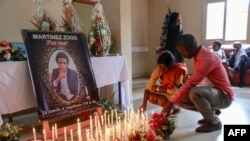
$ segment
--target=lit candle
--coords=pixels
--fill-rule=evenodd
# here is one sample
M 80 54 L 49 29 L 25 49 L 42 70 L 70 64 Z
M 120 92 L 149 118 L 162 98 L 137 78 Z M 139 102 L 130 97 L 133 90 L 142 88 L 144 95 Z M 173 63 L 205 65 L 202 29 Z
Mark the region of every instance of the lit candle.
M 113 110 L 111 110 L 111 125 L 113 125 Z
M 92 121 L 92 116 L 90 116 L 90 135 L 91 137 L 93 133 L 93 129 L 92 131 L 93 128 Z
M 43 135 L 44 141 L 48 140 L 46 138 L 46 132 L 44 128 L 43 130 Z
M 110 126 L 110 115 L 108 115 L 108 126 Z
M 95 134 L 95 141 L 96 141 L 100 140 L 98 138 L 98 131 L 96 127 Z
M 115 114 L 116 124 L 117 122 L 118 117 L 117 114 L 117 110 L 115 110 Z
M 103 128 L 104 124 L 104 120 L 103 122 L 104 118 L 103 120 L 103 115 L 101 115 L 101 124 Z
M 33 130 L 34 141 L 36 141 L 36 131 L 34 127 Z
M 80 141 L 82 137 L 81 136 L 81 125 L 79 117 L 77 120 L 78 133 L 78 137 Z
M 86 129 L 86 141 L 90 141 L 89 129 Z
M 109 141 L 110 139 L 110 132 L 109 128 L 105 128 L 105 141 Z
M 146 112 L 145 118 L 146 124 L 145 125 L 146 129 L 144 130 L 148 131 L 149 130 L 148 127 L 149 126 L 148 123 L 148 114 Z
M 73 141 L 73 130 L 71 128 L 70 133 L 71 141 Z
M 100 130 L 99 133 L 100 137 L 100 141 L 104 140 L 103 139 L 102 134 L 102 130 Z
M 95 114 L 94 119 L 94 123 L 96 129 L 97 127 L 97 116 Z
M 106 110 L 104 113 L 104 126 L 106 126 Z
M 57 125 L 56 123 L 55 125 L 55 137 L 56 141 L 58 138 Z
M 88 93 L 88 89 L 86 85 L 85 87 L 86 95 L 90 95 Z
M 55 133 L 55 131 L 53 130 L 55 130 L 53 125 L 52 128 L 52 141 L 54 141 Z
M 67 131 L 65 130 L 67 130 L 65 126 L 64 129 L 64 140 L 67 141 Z

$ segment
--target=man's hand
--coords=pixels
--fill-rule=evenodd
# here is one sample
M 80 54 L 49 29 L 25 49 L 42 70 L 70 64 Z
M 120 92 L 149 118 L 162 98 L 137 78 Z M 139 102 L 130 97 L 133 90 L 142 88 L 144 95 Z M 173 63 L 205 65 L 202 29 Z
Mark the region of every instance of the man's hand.
M 59 72 L 59 77 L 58 75 L 59 80 L 64 79 L 62 78 L 66 78 L 67 72 L 66 74 L 66 70 L 60 69 Z
M 172 108 L 173 103 L 169 101 L 167 103 L 163 108 L 161 112 L 162 113 L 167 117 L 169 116 Z

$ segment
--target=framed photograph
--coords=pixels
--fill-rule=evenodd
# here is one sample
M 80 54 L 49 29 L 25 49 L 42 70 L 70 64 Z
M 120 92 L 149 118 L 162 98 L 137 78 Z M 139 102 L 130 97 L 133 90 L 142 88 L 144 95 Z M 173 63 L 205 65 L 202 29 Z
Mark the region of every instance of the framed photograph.
M 76 113 L 76 114 L 86 110 L 93 109 L 101 106 L 99 101 L 98 90 L 91 65 L 86 37 L 83 33 L 59 32 L 47 32 L 27 30 L 22 30 L 22 34 L 26 48 L 29 68 L 33 84 L 34 93 L 36 98 L 38 116 L 40 120 L 51 118 L 58 116 L 67 115 Z

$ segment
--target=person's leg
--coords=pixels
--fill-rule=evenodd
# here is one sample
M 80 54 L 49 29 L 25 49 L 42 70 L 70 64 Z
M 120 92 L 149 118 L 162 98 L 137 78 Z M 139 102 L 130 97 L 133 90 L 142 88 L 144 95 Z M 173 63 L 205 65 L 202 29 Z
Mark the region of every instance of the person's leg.
M 229 78 L 233 77 L 232 76 L 230 72 L 230 71 L 229 67 L 228 62 L 222 62 L 223 65 L 227 73 Z
M 238 68 L 240 73 L 240 77 L 239 80 L 240 78 L 239 87 L 243 87 L 244 85 L 246 72 L 247 70 L 248 64 L 247 60 L 248 60 L 246 56 L 242 56 L 239 64 L 237 68 Z
M 144 93 L 143 103 L 140 107 L 140 110 L 143 112 L 145 112 L 147 105 L 147 101 L 148 101 L 153 104 L 158 105 L 162 107 L 167 103 L 167 98 L 163 95 L 158 94 L 150 92 L 151 91 L 145 90 Z
M 219 130 L 221 129 L 221 123 L 219 117 L 218 119 L 218 115 L 215 114 L 215 110 L 218 109 L 226 108 L 231 105 L 232 101 L 226 94 L 225 92 L 216 88 L 210 87 L 201 86 L 199 87 L 193 87 L 189 92 L 189 97 L 190 101 L 192 101 L 197 109 L 202 115 L 204 118 L 205 124 L 201 125 L 200 127 L 195 130 L 198 132 L 209 132 Z

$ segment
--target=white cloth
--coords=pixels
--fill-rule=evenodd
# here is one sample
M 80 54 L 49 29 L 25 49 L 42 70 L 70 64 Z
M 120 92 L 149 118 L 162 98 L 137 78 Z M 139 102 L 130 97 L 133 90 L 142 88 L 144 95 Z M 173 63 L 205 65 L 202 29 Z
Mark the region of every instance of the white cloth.
M 125 56 L 108 56 L 106 57 L 91 57 L 91 61 L 97 86 L 98 88 L 102 88 L 101 87 L 113 84 L 118 84 L 116 83 L 121 82 L 121 92 L 122 102 L 121 100 L 122 107 L 123 107 L 127 108 L 131 106 L 130 99 L 130 94 L 129 81 L 130 77 L 127 63 L 126 58 Z M 110 93 L 111 95 L 114 91 L 116 94 L 114 103 L 117 104 L 118 102 L 118 91 L 114 86 L 113 92 Z M 108 91 L 110 92 L 110 90 L 107 90 L 108 93 Z
M 35 107 L 35 101 L 31 79 L 29 72 L 28 66 L 26 61 L 12 61 L 8 62 L 1 62 L 0 65 L 0 126 L 2 122 L 1 114 L 5 114 L 12 113 L 31 108 Z M 129 74 L 126 58 L 125 56 L 110 56 L 108 57 L 91 57 L 91 62 L 96 82 L 98 88 L 109 85 L 114 84 L 121 82 L 121 86 L 122 106 L 126 107 L 130 107 L 131 105 L 130 101 Z M 117 102 L 118 95 L 114 95 Z
M 1 62 L 0 65 L 0 126 L 2 121 L 1 116 L 1 114 L 5 114 L 12 113 L 31 108 L 35 106 L 35 101 L 33 93 L 32 85 L 27 63 L 26 61 L 15 61 L 11 62 Z

